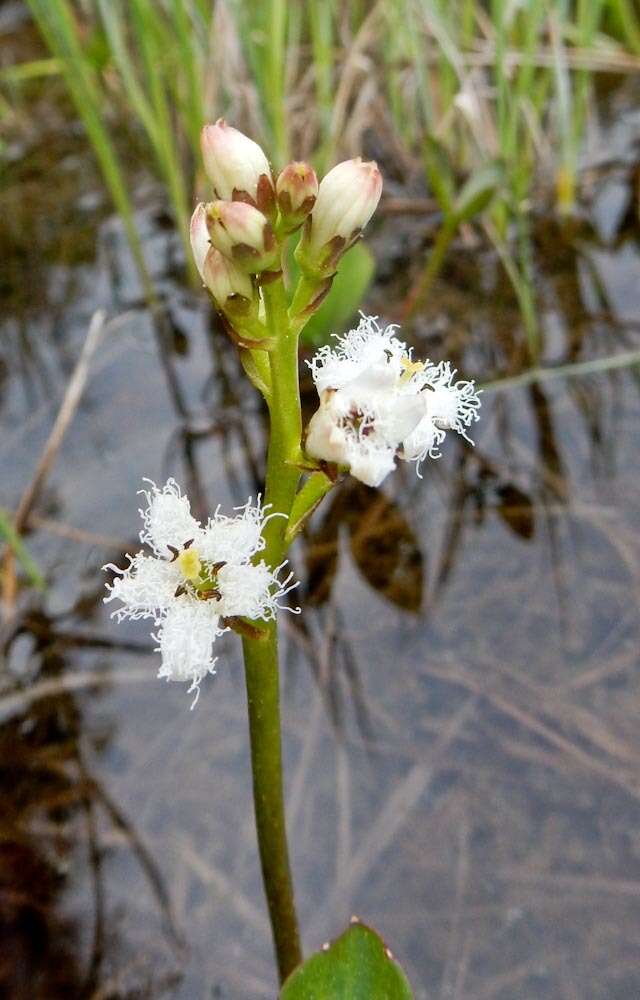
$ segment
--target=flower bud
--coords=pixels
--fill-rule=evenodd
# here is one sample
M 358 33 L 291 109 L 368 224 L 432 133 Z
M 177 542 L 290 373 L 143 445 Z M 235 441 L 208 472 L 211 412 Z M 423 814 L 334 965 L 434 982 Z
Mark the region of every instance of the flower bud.
M 277 265 L 278 249 L 271 225 L 262 213 L 252 206 L 243 202 L 216 201 L 206 205 L 206 221 L 211 242 L 222 254 L 231 259 L 244 271 L 254 274 Z
M 278 177 L 276 183 L 277 200 L 285 230 L 289 233 L 295 231 L 304 221 L 311 211 L 316 201 L 318 193 L 318 180 L 315 172 L 309 164 L 302 162 L 292 162 L 285 167 Z
M 306 264 L 312 271 L 334 265 L 340 255 L 355 241 L 375 210 L 380 199 L 382 187 L 382 178 L 375 161 L 365 162 L 358 158 L 339 163 L 321 181 L 316 202 L 306 226 L 301 246 L 302 264 Z
M 214 187 L 217 198 L 232 201 L 245 201 L 269 215 L 274 211 L 275 199 L 271 171 L 267 158 L 259 145 L 220 118 L 215 125 L 207 125 L 201 131 L 201 146 L 205 169 Z
M 249 312 L 249 307 L 254 297 L 254 288 L 250 277 L 236 266 L 234 262 L 211 246 L 205 258 L 203 269 L 203 279 L 220 309 L 227 310 L 230 305 L 240 306 L 242 311 Z
M 206 220 L 206 211 L 203 203 L 199 203 L 196 207 L 191 218 L 190 229 L 190 237 L 192 250 L 195 262 L 199 273 L 204 282 L 204 266 L 206 257 L 211 248 L 211 245 Z

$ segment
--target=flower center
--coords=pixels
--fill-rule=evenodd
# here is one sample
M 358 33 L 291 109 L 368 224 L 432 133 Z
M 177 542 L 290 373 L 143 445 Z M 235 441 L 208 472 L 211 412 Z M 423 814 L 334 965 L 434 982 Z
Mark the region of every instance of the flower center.
M 190 547 L 185 549 L 178 555 L 177 560 L 180 569 L 184 577 L 191 582 L 195 582 L 199 580 L 202 569 L 202 564 L 197 552 L 195 549 Z
M 348 414 L 343 418 L 343 425 L 354 430 L 359 435 L 365 437 L 369 435 L 373 432 L 374 428 L 370 417 L 362 410 L 356 407 L 352 407 Z

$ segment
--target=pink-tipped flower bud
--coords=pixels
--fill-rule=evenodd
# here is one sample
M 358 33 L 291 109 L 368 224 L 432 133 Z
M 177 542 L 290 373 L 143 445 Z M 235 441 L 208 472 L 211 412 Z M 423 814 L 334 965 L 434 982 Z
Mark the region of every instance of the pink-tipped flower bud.
M 211 243 L 223 254 L 234 261 L 238 267 L 251 275 L 274 267 L 278 259 L 278 248 L 271 225 L 259 210 L 244 202 L 215 201 L 206 206 L 206 220 Z
M 218 307 L 226 312 L 233 305 L 242 312 L 248 312 L 254 297 L 254 290 L 251 278 L 234 264 L 234 262 L 214 248 L 210 247 L 205 259 L 203 267 L 203 280 L 214 298 Z
M 289 233 L 295 231 L 305 220 L 313 208 L 318 195 L 318 181 L 316 173 L 310 165 L 304 162 L 292 162 L 285 167 L 278 177 L 276 183 L 276 190 L 278 206 L 281 214 L 284 230 Z
M 207 227 L 205 207 L 203 203 L 199 203 L 196 207 L 191 218 L 190 229 L 190 237 L 192 250 L 197 269 L 203 281 L 205 281 L 204 274 L 204 267 L 206 256 L 211 249 L 211 245 Z
M 264 152 L 258 144 L 236 129 L 230 126 L 221 118 L 213 125 L 204 126 L 201 133 L 201 146 L 205 169 L 213 185 L 217 198 L 229 201 L 246 201 L 270 216 L 275 206 L 275 196 L 270 166 Z
M 377 207 L 382 192 L 382 178 L 376 163 L 356 158 L 339 163 L 321 181 L 316 202 L 306 226 L 301 246 L 302 262 L 313 269 L 329 267 L 335 264 L 338 258 L 357 238 Z

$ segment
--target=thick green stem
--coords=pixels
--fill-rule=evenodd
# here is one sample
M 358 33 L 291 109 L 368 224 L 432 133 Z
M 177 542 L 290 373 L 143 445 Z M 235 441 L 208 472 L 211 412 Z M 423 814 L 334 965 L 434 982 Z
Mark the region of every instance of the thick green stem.
M 276 345 L 269 355 L 271 374 L 271 394 L 269 402 L 270 422 L 270 434 L 267 464 L 265 504 L 271 504 L 269 514 L 278 513 L 285 517 L 274 517 L 267 523 L 264 533 L 266 544 L 263 557 L 268 564 L 275 567 L 282 561 L 285 549 L 284 537 L 301 472 L 295 465 L 299 456 L 302 430 L 298 378 L 298 335 L 291 329 L 288 317 L 286 294 L 281 280 L 264 287 L 265 304 L 270 337 L 276 339 Z
M 243 640 L 250 732 L 255 818 L 263 878 L 269 911 L 279 972 L 281 982 L 302 959 L 286 838 L 279 701 L 279 681 L 276 622 L 269 622 L 265 638 Z M 273 569 L 282 562 L 287 546 L 285 534 L 300 476 L 295 464 L 300 449 L 301 421 L 298 381 L 297 337 L 288 323 L 286 294 L 281 280 L 264 287 L 266 315 L 270 335 L 277 343 L 268 357 L 271 371 L 269 404 L 270 428 L 265 498 L 271 516 L 264 529 L 265 547 L 260 555 Z
M 254 806 L 260 859 L 280 979 L 281 983 L 302 960 L 286 837 L 281 746 L 279 700 L 279 681 L 276 622 L 269 625 L 267 638 L 258 640 L 243 639 L 251 751 Z

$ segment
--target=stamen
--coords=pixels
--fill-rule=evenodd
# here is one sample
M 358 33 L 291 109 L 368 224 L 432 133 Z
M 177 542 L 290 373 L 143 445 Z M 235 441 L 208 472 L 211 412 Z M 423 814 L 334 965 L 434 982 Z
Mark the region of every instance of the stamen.
M 425 364 L 418 361 L 414 362 L 408 357 L 400 357 L 400 363 L 403 370 L 399 380 L 401 384 L 405 384 L 410 381 L 414 374 L 416 374 L 425 368 Z
M 215 588 L 208 588 L 206 589 L 200 590 L 196 593 L 198 598 L 204 600 L 210 600 L 214 599 L 217 601 L 221 600 L 222 595 L 221 595 L 220 591 Z

